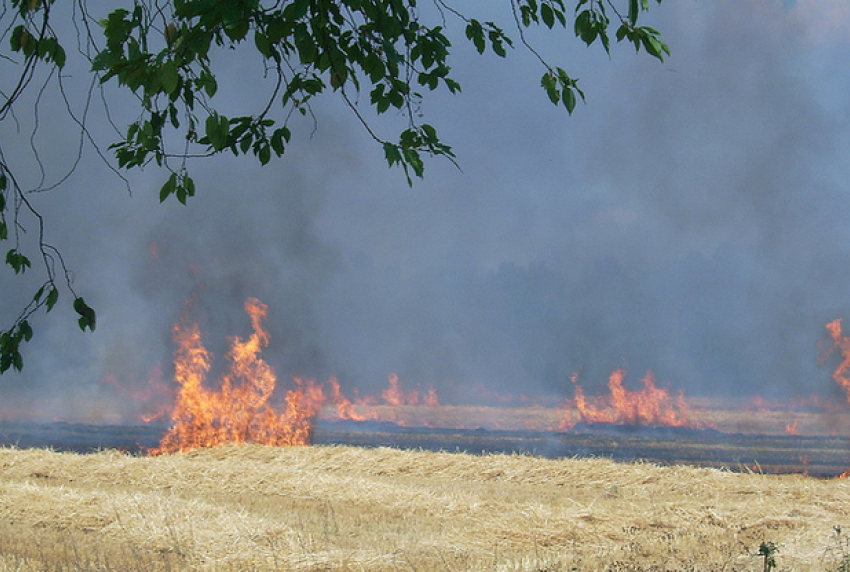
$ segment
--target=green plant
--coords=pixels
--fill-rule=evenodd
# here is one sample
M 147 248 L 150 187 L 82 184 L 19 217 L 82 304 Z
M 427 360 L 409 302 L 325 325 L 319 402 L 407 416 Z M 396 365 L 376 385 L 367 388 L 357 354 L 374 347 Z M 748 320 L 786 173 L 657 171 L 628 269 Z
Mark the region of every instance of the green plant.
M 775 554 L 779 551 L 777 545 L 772 542 L 762 542 L 759 548 L 758 555 L 763 557 L 763 571 L 768 572 L 776 568 Z

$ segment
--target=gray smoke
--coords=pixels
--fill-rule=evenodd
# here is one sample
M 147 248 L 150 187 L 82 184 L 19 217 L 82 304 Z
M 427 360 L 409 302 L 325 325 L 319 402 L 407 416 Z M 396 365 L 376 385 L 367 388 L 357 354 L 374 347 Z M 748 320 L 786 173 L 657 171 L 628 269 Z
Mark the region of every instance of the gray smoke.
M 378 393 L 392 371 L 409 387 L 434 385 L 443 400 L 472 399 L 478 384 L 503 392 L 569 395 L 569 376 L 576 371 L 590 392 L 602 390 L 612 369 L 626 366 L 634 383 L 651 367 L 661 382 L 695 395 L 840 395 L 816 357 L 826 321 L 850 315 L 847 212 L 848 78 L 846 19 L 817 36 L 811 13 L 829 8 L 828 1 L 801 3 L 720 0 L 660 5 L 646 22 L 661 29 L 674 54 L 663 64 L 620 44 L 609 61 L 601 49 L 534 34 L 543 55 L 580 78 L 589 100 L 571 117 L 550 105 L 537 85 L 542 71 L 534 57 L 518 48 L 507 60 L 477 54 L 458 37 L 456 71 L 465 89 L 461 96 L 426 99 L 423 110 L 458 154 L 462 172 L 445 162 L 430 162 L 425 180 L 408 189 L 400 172 L 387 170 L 380 149 L 344 110 L 319 102 L 317 134 L 309 123 L 282 161 L 263 168 L 247 160 L 227 159 L 196 164 L 199 194 L 188 206 L 156 203 L 160 174 L 148 171 L 134 179 L 132 199 L 102 166 L 82 171 L 50 199 L 48 225 L 76 274 L 78 291 L 99 310 L 100 326 L 94 335 L 79 334 L 68 311 L 39 321 L 24 374 L 3 376 L 2 382 L 58 416 L 88 415 L 77 403 L 108 403 L 114 388 L 99 381 L 110 373 L 126 385 L 143 385 L 156 363 L 168 378 L 172 326 L 185 313 L 187 298 L 210 346 L 222 362 L 228 336 L 250 333 L 241 304 L 251 295 L 269 304 L 272 343 L 265 355 L 283 377 L 293 372 L 321 379 L 336 373 L 344 388 Z M 16 307 L 4 293 L 22 286 L 4 275 L 3 316 Z M 242 80 L 222 88 L 238 99 Z

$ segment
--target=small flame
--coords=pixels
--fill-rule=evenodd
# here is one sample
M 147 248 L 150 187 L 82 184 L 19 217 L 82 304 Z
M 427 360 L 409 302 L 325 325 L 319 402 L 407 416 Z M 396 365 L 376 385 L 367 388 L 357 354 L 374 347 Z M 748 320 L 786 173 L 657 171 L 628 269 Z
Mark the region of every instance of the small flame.
M 399 381 L 397 374 L 393 373 L 389 375 L 388 383 L 388 387 L 382 391 L 381 396 L 385 403 L 392 406 L 411 405 L 417 405 L 419 401 L 419 392 L 415 390 L 405 392 L 400 388 Z
M 786 424 L 785 428 L 786 434 L 794 436 L 798 435 L 798 431 L 799 419 L 794 419 L 794 420 Z
M 832 375 L 833 379 L 844 389 L 849 404 L 850 402 L 850 337 L 842 335 L 841 319 L 836 319 L 825 326 L 833 340 L 833 345 L 821 351 L 821 359 L 825 360 L 833 350 L 838 349 L 841 354 L 842 361 Z
M 429 407 L 438 407 L 440 404 L 438 396 L 436 391 L 434 387 L 430 386 L 428 390 L 423 399 L 424 404 Z
M 369 411 L 365 414 L 358 411 L 350 400 L 343 395 L 338 381 L 336 377 L 331 377 L 328 382 L 331 389 L 330 399 L 336 407 L 335 412 L 336 418 L 342 420 L 364 421 L 370 419 L 377 419 L 377 414 L 373 411 Z

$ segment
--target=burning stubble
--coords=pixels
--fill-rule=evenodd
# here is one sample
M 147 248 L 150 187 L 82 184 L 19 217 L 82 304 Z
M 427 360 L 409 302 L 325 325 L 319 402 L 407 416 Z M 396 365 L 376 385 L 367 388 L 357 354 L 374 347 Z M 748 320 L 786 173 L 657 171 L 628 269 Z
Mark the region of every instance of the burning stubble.
M 389 374 L 386 388 L 377 396 L 346 396 L 338 378 L 332 376 L 325 383 L 293 375 L 289 387 L 283 387 L 273 367 L 263 357 L 263 351 L 271 344 L 271 335 L 264 325 L 269 307 L 255 298 L 248 298 L 243 305 L 253 330 L 248 337 L 231 336 L 226 357 L 228 367 L 215 383 L 209 380 L 214 355 L 205 348 L 199 324 L 187 321 L 174 326 L 174 378 L 178 389 L 172 405 L 159 408 L 169 410 L 171 423 L 160 444 L 149 452 L 156 454 L 242 443 L 256 443 L 275 446 L 301 446 L 311 444 L 317 420 L 389 422 L 399 426 L 472 429 L 477 428 L 569 432 L 581 426 L 605 425 L 658 428 L 717 429 L 728 433 L 799 434 L 844 434 L 833 421 L 835 416 L 846 417 L 846 406 L 827 410 L 815 403 L 803 399 L 800 406 L 773 404 L 757 397 L 753 407 L 730 406 L 704 400 L 688 401 L 683 394 L 660 386 L 651 370 L 641 379 L 642 387 L 634 391 L 626 388 L 626 371 L 622 367 L 610 373 L 607 395 L 587 396 L 576 374 L 571 377 L 572 398 L 547 405 L 544 398 L 499 395 L 495 407 L 481 404 L 459 405 L 442 402 L 434 387 L 406 389 L 396 373 Z M 834 345 L 821 353 L 825 356 L 838 347 L 843 359 L 832 377 L 850 392 L 850 338 L 841 334 L 840 319 L 827 325 Z M 754 417 L 765 421 L 761 428 L 747 429 L 745 424 Z M 832 417 L 824 421 L 816 417 L 821 408 Z

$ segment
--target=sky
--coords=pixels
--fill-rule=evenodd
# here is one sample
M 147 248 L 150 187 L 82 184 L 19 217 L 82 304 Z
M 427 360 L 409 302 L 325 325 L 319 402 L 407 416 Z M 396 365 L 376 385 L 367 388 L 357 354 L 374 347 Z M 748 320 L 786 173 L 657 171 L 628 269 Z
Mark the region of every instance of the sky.
M 173 325 L 189 316 L 200 324 L 206 342 L 223 365 L 228 337 L 251 333 L 242 305 L 249 296 L 268 304 L 271 343 L 264 355 L 285 382 L 292 373 L 322 379 L 336 374 L 343 387 L 376 394 L 394 372 L 407 387 L 434 387 L 445 402 L 473 399 L 482 384 L 494 392 L 572 396 L 570 376 L 576 372 L 589 393 L 602 392 L 612 369 L 625 368 L 633 385 L 651 368 L 660 384 L 696 396 L 788 398 L 813 394 L 844 400 L 818 356 L 827 321 L 850 316 L 850 96 L 850 7 L 842 0 L 668 0 L 641 18 L 661 31 L 673 54 L 663 62 L 616 43 L 609 58 L 599 46 L 586 47 L 569 34 L 533 32 L 529 37 L 545 58 L 579 78 L 587 98 L 571 116 L 551 105 L 538 84 L 543 71 L 534 57 L 519 47 L 505 59 L 475 53 L 458 22 L 449 22 L 461 95 L 428 94 L 421 110 L 457 154 L 460 169 L 443 160 L 428 161 L 425 178 L 409 188 L 400 170 L 387 168 L 382 151 L 344 107 L 330 96 L 314 105 L 317 121 L 294 124 L 295 138 L 284 157 L 263 168 L 250 159 L 223 158 L 191 164 L 199 194 L 186 205 L 157 202 L 163 174 L 153 168 L 130 175 L 132 194 L 86 144 L 79 168 L 58 189 L 32 196 L 45 215 L 48 241 L 59 247 L 73 273 L 75 290 L 99 311 L 97 332 L 82 334 L 67 306 L 32 320 L 37 335 L 24 351 L 25 370 L 0 376 L 9 407 L 55 418 L 118 420 L 136 413 L 126 397 L 156 378 L 169 384 Z M 35 138 L 52 182 L 76 159 L 77 138 L 54 94 L 46 93 Z M 236 53 L 220 78 L 220 104 L 226 109 L 255 101 L 265 87 Z M 28 150 L 33 112 L 19 107 L 16 126 L 0 127 L 7 159 L 16 156 L 36 185 L 40 174 Z M 1 270 L 0 318 L 10 323 L 35 282 Z M 115 140 L 100 111 L 91 111 L 91 131 L 107 145 Z M 392 115 L 371 121 L 385 135 L 404 125 L 404 118 Z M 486 16 L 510 26 L 509 11 L 490 2 Z M 69 90 L 89 81 L 80 72 L 64 79 Z M 119 98 L 112 103 L 115 114 L 130 110 Z

